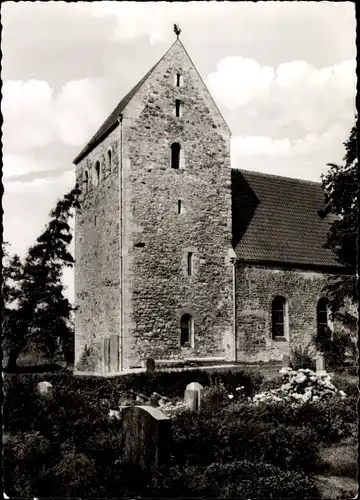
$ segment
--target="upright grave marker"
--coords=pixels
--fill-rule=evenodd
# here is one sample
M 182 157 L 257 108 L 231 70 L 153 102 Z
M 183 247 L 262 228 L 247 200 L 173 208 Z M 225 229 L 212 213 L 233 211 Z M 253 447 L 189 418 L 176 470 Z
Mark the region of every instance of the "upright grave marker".
M 319 353 L 316 356 L 316 373 L 321 375 L 326 373 L 325 364 L 325 360 L 323 354 Z
M 203 390 L 203 386 L 197 382 L 193 382 L 189 384 L 188 384 L 185 391 L 184 398 L 184 403 L 188 408 L 192 410 L 196 410 L 200 409 L 201 403 L 202 394 Z
M 149 406 L 128 406 L 124 407 L 120 407 L 121 413 L 121 423 L 123 439 L 123 448 L 124 458 L 126 462 L 143 470 L 155 470 L 161 465 L 167 463 L 169 457 L 171 445 L 171 419 L 163 414 L 160 410 Z
M 156 363 L 155 365 L 155 360 L 152 358 L 148 358 L 146 361 L 146 373 L 149 374 L 153 373 L 155 371 Z

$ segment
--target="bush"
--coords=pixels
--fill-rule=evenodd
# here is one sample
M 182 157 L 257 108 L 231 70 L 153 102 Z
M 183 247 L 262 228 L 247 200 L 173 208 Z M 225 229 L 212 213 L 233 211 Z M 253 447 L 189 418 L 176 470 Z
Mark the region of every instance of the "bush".
M 69 399 L 81 397 L 88 407 L 98 410 L 103 407 L 105 415 L 109 408 L 115 409 L 123 399 L 125 399 L 130 389 L 150 395 L 155 391 L 170 398 L 183 398 L 186 385 L 191 382 L 197 381 L 205 387 L 222 383 L 229 392 L 233 392 L 239 386 L 244 386 L 243 392 L 248 396 L 253 395 L 260 386 L 263 377 L 257 373 L 248 373 L 244 371 L 222 371 L 211 373 L 199 370 L 179 372 L 155 372 L 149 376 L 145 373 L 126 375 L 109 379 L 95 376 L 75 376 L 68 372 L 40 374 L 7 374 L 4 378 L 4 390 L 5 394 L 4 409 L 4 421 L 5 429 L 16 429 L 25 431 L 29 429 L 29 415 L 35 416 L 39 411 L 39 401 L 37 397 L 37 383 L 45 379 L 53 384 L 55 394 L 68 394 Z
M 294 370 L 305 369 L 316 370 L 316 363 L 314 357 L 314 353 L 313 353 L 310 345 L 304 346 L 306 347 L 298 346 L 293 348 L 291 352 L 291 366 Z
M 340 390 L 344 391 L 348 396 L 353 397 L 359 397 L 358 380 L 357 378 L 355 381 L 349 380 L 349 377 L 346 375 L 344 375 L 337 374 L 333 376 L 332 381 L 335 386 Z
M 174 463 L 181 465 L 208 465 L 213 462 L 226 462 L 234 460 L 263 460 L 284 468 L 309 470 L 316 463 L 318 456 L 318 448 L 316 436 L 312 430 L 301 427 L 290 427 L 272 422 L 258 420 L 252 422 L 250 418 L 244 419 L 230 412 L 222 411 L 204 416 L 202 411 L 195 413 L 187 413 L 180 416 L 173 422 L 173 444 L 172 451 Z
M 290 368 L 283 368 L 281 371 L 283 375 L 283 383 L 278 389 L 274 389 L 255 395 L 253 399 L 253 404 L 279 402 L 285 402 L 291 405 L 301 405 L 305 403 L 313 402 L 325 399 L 331 397 L 335 394 L 342 398 L 347 397 L 343 390 L 339 390 L 332 384 L 330 375 L 320 375 L 308 369 L 300 369 L 296 372 Z
M 39 489 L 45 468 L 52 466 L 52 449 L 51 442 L 42 436 L 37 432 L 31 432 L 18 435 L 9 435 L 4 442 L 4 456 L 3 460 L 4 474 L 4 490 L 8 496 L 13 497 L 20 497 L 18 496 L 30 497 Z
M 289 472 L 261 461 L 257 462 L 237 461 L 230 463 L 212 463 L 206 468 L 195 466 L 189 466 L 181 467 L 177 465 L 161 470 L 152 478 L 145 494 L 146 497 L 169 498 L 237 498 L 245 499 L 252 498 L 318 498 L 318 492 L 312 480 L 300 472 Z
M 294 427 L 305 427 L 316 434 L 316 440 L 328 443 L 336 442 L 345 437 L 354 435 L 356 432 L 357 412 L 357 398 L 348 396 L 345 400 L 334 397 L 323 401 L 319 401 L 315 403 L 307 403 L 303 405 L 292 406 L 283 401 L 282 402 L 260 403 L 258 405 L 240 404 L 235 404 L 228 407 L 229 418 L 236 420 L 240 420 L 245 423 L 266 422 L 272 425 L 282 425 Z
M 335 331 L 332 333 L 329 328 L 323 330 L 315 339 L 315 344 L 317 349 L 324 354 L 325 362 L 327 369 L 331 371 L 343 370 L 347 365 L 347 353 L 350 353 L 353 358 L 357 358 L 357 346 L 348 333 L 341 331 Z

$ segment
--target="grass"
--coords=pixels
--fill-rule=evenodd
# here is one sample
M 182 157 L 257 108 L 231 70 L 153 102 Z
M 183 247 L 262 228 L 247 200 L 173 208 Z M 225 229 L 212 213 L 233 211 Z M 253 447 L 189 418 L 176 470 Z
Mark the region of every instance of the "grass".
M 357 446 L 357 438 L 351 437 L 338 442 L 340 443 L 335 443 L 328 447 L 322 447 L 320 450 L 320 454 L 322 462 L 322 470 L 328 474 L 338 476 L 350 477 L 351 478 L 356 479 L 358 465 L 357 464 L 357 457 L 358 453 Z
M 321 498 L 332 500 L 343 500 L 352 499 L 356 498 L 358 491 L 358 485 L 357 481 L 351 478 L 340 476 L 333 476 L 315 475 L 315 481 L 316 485 L 320 492 Z

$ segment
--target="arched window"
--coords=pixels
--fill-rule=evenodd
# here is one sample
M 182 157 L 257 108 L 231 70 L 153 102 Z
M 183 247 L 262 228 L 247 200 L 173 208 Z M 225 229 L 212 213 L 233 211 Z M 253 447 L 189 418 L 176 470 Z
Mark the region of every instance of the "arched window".
M 98 161 L 96 161 L 94 169 L 94 185 L 97 187 L 100 181 L 100 162 Z
M 286 301 L 284 297 L 278 296 L 273 299 L 272 306 L 272 334 L 273 338 L 285 337 L 287 332 L 287 318 Z
M 107 152 L 107 166 L 108 172 L 111 172 L 112 168 L 112 154 L 110 148 Z
M 189 344 L 190 345 L 192 344 L 193 334 L 193 320 L 190 314 L 184 314 L 181 318 L 181 345 L 184 346 Z
M 173 143 L 171 146 L 171 167 L 175 169 L 179 169 L 180 163 L 180 155 L 181 147 L 179 143 Z
M 88 170 L 85 170 L 84 173 L 83 181 L 84 187 L 84 193 L 87 193 L 89 189 L 89 175 Z
M 318 336 L 320 333 L 320 335 L 327 332 L 329 327 L 328 316 L 328 303 L 326 297 L 323 297 L 318 300 L 317 307 L 317 330 Z

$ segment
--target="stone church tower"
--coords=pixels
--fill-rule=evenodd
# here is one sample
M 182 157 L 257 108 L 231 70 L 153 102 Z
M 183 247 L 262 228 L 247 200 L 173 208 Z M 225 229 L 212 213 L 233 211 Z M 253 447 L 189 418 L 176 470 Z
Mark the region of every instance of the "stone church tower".
M 152 356 L 155 360 L 220 358 L 235 360 L 234 311 L 234 266 L 232 262 L 230 131 L 184 47 L 178 38 L 163 57 L 121 102 L 75 160 L 77 183 L 82 186 L 82 208 L 76 215 L 76 266 L 75 287 L 77 312 L 76 317 L 75 361 L 77 370 L 101 374 L 124 372 L 144 365 L 146 359 Z

